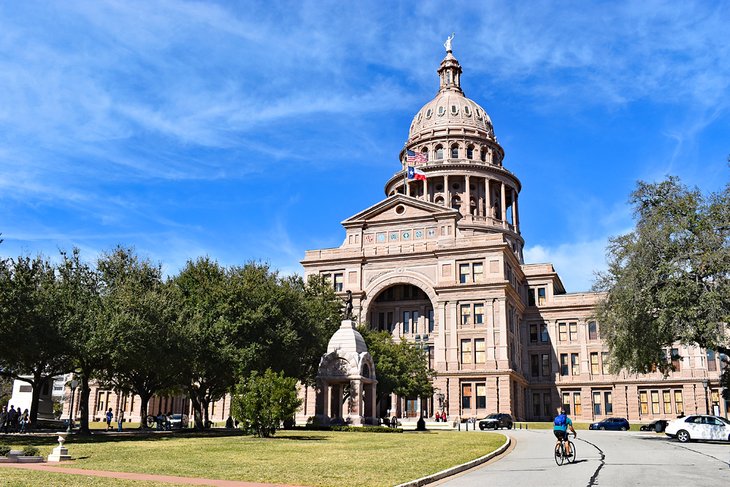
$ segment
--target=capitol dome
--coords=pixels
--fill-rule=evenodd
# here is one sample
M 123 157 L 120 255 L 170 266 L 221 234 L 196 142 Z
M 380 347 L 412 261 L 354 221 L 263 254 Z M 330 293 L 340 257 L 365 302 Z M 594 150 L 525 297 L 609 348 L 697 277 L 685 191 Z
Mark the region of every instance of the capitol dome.
M 451 51 L 448 51 L 438 70 L 440 81 L 440 88 L 436 97 L 424 105 L 414 117 L 410 127 L 408 141 L 413 142 L 445 129 L 451 132 L 455 129 L 459 131 L 495 141 L 493 127 L 490 117 L 482 107 L 472 100 L 464 96 L 460 86 L 461 67 Z

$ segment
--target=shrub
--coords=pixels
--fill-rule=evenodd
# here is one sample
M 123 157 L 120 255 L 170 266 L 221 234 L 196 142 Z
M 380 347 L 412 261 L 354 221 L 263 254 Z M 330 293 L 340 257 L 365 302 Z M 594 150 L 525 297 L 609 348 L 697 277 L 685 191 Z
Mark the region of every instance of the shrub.
M 361 426 L 363 427 L 337 425 L 331 426 L 325 426 L 313 424 L 308 424 L 303 428 L 307 430 L 320 431 L 354 432 L 371 433 L 401 433 L 405 430 L 401 428 L 391 428 L 379 426 Z
M 11 451 L 11 447 L 7 445 L 0 445 L 0 456 L 7 456 L 10 451 Z
M 38 456 L 40 450 L 36 447 L 31 445 L 27 445 L 23 447 L 22 451 L 22 455 L 27 456 Z
M 283 421 L 294 417 L 297 409 L 301 403 L 297 396 L 296 379 L 287 377 L 267 369 L 262 376 L 254 371 L 249 378 L 244 380 L 237 385 L 235 394 L 232 399 L 231 407 L 233 415 L 243 423 L 247 429 L 257 436 L 262 437 L 268 437 L 273 435 Z

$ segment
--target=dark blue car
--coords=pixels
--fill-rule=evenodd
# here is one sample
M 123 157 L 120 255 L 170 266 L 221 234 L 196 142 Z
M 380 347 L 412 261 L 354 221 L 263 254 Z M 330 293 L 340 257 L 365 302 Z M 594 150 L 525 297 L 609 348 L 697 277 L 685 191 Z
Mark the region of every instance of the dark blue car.
M 623 418 L 607 418 L 599 422 L 593 423 L 589 425 L 589 429 L 594 430 L 615 430 L 626 431 L 630 429 L 630 425 L 627 419 Z

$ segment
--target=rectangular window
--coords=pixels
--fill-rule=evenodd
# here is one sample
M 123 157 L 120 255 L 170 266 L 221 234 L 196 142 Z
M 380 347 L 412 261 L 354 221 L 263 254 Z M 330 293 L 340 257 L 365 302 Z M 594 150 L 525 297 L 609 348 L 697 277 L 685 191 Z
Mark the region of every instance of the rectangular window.
M 484 324 L 484 305 L 480 303 L 476 303 L 478 304 L 474 304 L 474 324 L 480 325 L 479 324 Z
M 485 339 L 474 339 L 475 359 L 475 363 L 482 364 L 486 363 L 486 354 Z
M 412 329 L 413 333 L 419 333 L 418 327 L 419 313 L 418 311 L 413 311 L 412 314 Z
M 564 376 L 568 376 L 569 374 L 568 359 L 568 354 L 560 354 L 561 375 Z
M 659 395 L 658 391 L 651 391 L 652 415 L 653 414 L 659 414 L 660 412 L 659 399 Z
M 671 351 L 671 359 L 672 365 L 675 371 L 678 372 L 680 371 L 680 365 L 681 359 L 679 355 L 679 352 L 677 348 L 672 348 Z
M 602 414 L 601 401 L 601 393 L 599 392 L 593 392 L 593 406 L 594 412 L 593 410 L 594 415 L 598 416 Z
M 582 413 L 582 409 L 581 398 L 580 392 L 575 392 L 573 394 L 575 415 L 579 417 Z
M 403 314 L 403 333 L 410 333 L 410 329 L 411 313 L 408 311 L 404 311 Z
M 471 340 L 467 339 L 463 339 L 461 342 L 461 360 L 462 364 L 472 364 L 472 344 Z
M 551 369 L 550 365 L 549 354 L 542 354 L 541 356 L 542 370 L 542 376 L 546 377 L 550 375 Z
M 528 288 L 528 306 L 535 306 L 536 302 L 535 297 L 535 289 L 533 288 Z
M 387 315 L 387 320 L 388 330 L 391 331 L 393 330 L 394 326 L 394 321 L 393 316 L 394 318 L 394 313 L 392 312 L 388 312 Z
M 599 374 L 598 352 L 591 352 L 590 354 L 591 368 L 591 373 L 595 375 Z
M 571 353 L 571 372 L 573 376 L 578 376 L 580 375 L 580 371 L 579 354 L 575 353 Z
M 646 391 L 640 391 L 640 410 L 641 414 L 648 414 L 648 396 Z
M 343 273 L 335 273 L 334 276 L 334 288 L 335 292 L 342 292 L 344 287 L 344 277 Z
M 462 384 L 462 409 L 471 409 L 472 384 Z
M 469 274 L 469 264 L 459 264 L 459 282 L 463 284 L 468 282 Z
M 549 337 L 547 325 L 545 323 L 541 323 L 540 326 L 540 341 L 544 343 L 546 343 L 549 341 Z
M 559 341 L 564 342 L 568 340 L 567 329 L 567 324 L 565 323 L 560 323 L 558 324 L 559 332 Z
M 681 390 L 675 390 L 674 392 L 675 412 L 678 414 L 682 414 L 684 413 L 683 404 L 683 395 Z
M 540 394 L 538 393 L 533 393 L 533 416 L 538 417 L 536 416 L 540 416 L 541 409 L 540 400 Z
M 461 304 L 460 307 L 461 319 L 461 323 L 462 325 L 466 325 L 471 324 L 471 305 L 467 304 Z
M 534 377 L 538 377 L 539 375 L 539 370 L 540 366 L 539 361 L 539 355 L 535 354 L 534 354 L 530 356 L 531 364 L 531 376 Z
M 612 404 L 612 393 L 610 392 L 606 392 L 604 393 L 605 403 L 604 405 L 605 409 L 605 415 L 609 415 L 613 413 Z
M 669 414 L 673 413 L 672 412 L 671 397 L 670 391 L 662 391 L 662 396 L 664 409 L 664 413 Z
M 537 288 L 537 296 L 538 306 L 542 306 L 546 304 L 546 288 L 544 287 L 541 287 Z
M 605 375 L 609 373 L 609 353 L 607 352 L 601 352 L 601 361 L 602 373 Z
M 570 341 L 577 341 L 578 337 L 577 327 L 577 323 L 575 322 L 571 322 L 570 324 L 569 322 Z
M 546 417 L 551 417 L 553 413 L 551 405 L 551 394 L 549 393 L 544 393 L 543 396 L 543 408 L 544 414 L 542 414 Z
M 529 325 L 530 342 L 535 344 L 538 340 L 538 328 L 537 324 L 533 323 Z
M 476 385 L 476 409 L 486 409 L 486 384 L 482 383 Z
M 435 310 L 432 309 L 428 310 L 428 329 L 429 333 L 433 332 L 435 328 L 434 311 Z
M 598 338 L 598 334 L 597 325 L 595 321 L 592 321 L 588 323 L 588 328 L 589 340 L 597 340 Z
M 567 414 L 571 414 L 571 406 L 570 393 L 566 392 L 562 394 L 562 406 L 565 410 Z
M 478 283 L 482 282 L 483 280 L 483 264 L 481 263 L 474 263 L 472 266 L 473 278 L 473 282 Z
M 717 370 L 717 366 L 715 358 L 715 352 L 712 350 L 707 350 L 706 354 L 707 356 L 707 367 L 708 371 L 715 371 Z

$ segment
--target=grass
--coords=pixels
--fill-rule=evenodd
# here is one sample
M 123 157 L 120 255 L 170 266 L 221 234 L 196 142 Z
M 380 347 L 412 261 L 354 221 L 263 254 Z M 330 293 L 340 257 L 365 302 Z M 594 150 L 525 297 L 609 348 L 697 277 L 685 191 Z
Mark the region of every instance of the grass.
M 438 431 L 422 433 L 382 434 L 300 431 L 280 431 L 274 438 L 264 439 L 247 436 L 171 435 L 132 436 L 96 435 L 89 438 L 69 437 L 66 443 L 71 455 L 78 460 L 65 465 L 80 468 L 236 480 L 318 486 L 367 485 L 372 486 L 393 485 L 418 478 L 479 457 L 497 449 L 504 441 L 504 436 L 495 433 L 473 434 Z M 52 438 L 15 437 L 0 439 L 4 443 L 19 445 L 32 444 L 39 447 L 42 455 L 47 455 L 55 444 Z
M 22 487 L 35 486 L 72 487 L 81 486 L 88 487 L 159 487 L 161 484 L 157 482 L 153 482 L 126 480 L 69 474 L 59 474 L 7 467 L 0 467 L 0 484 L 4 487 Z M 167 487 L 183 487 L 183 484 L 163 484 Z

